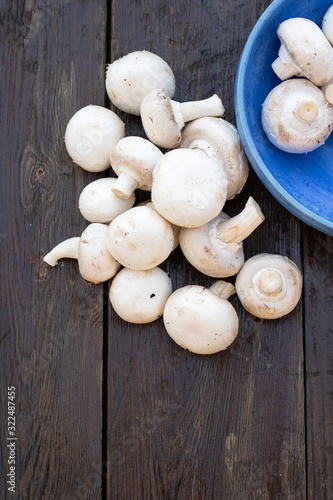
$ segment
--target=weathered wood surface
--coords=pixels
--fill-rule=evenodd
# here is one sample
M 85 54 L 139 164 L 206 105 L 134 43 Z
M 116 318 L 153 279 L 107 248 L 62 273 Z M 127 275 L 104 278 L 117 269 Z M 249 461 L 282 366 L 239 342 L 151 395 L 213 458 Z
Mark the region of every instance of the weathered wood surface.
M 302 304 L 289 316 L 276 322 L 258 322 L 243 311 L 236 299 L 232 299 L 240 314 L 241 323 L 239 337 L 227 352 L 205 358 L 180 350 L 164 333 L 162 319 L 153 325 L 129 327 L 110 311 L 108 440 L 109 452 L 108 477 L 108 497 L 123 499 L 153 498 L 206 499 L 295 498 L 306 499 L 304 423 L 303 339 Z M 145 49 L 157 52 L 172 65 L 177 81 L 176 100 L 186 100 L 207 97 L 215 92 L 222 96 L 226 109 L 226 118 L 234 123 L 233 90 L 237 66 L 243 45 L 258 16 L 269 2 L 259 6 L 254 2 L 183 2 L 160 2 L 154 8 L 150 3 L 138 4 L 115 3 L 112 11 L 111 50 L 112 60 L 135 49 Z M 247 257 L 263 251 L 286 254 L 301 266 L 301 224 L 274 201 L 253 174 L 242 194 L 227 204 L 230 215 L 237 214 L 251 193 L 262 207 L 268 219 L 246 243 Z M 175 288 L 189 284 L 209 284 L 213 281 L 190 268 L 178 249 L 166 264 Z M 127 132 L 141 133 L 139 119 L 127 118 Z
M 43 255 L 59 242 L 67 237 L 80 235 L 86 224 L 77 209 L 78 196 L 84 186 L 94 177 L 74 166 L 65 149 L 63 140 L 66 123 L 76 110 L 92 102 L 103 105 L 105 101 L 104 84 L 105 60 L 106 4 L 101 1 L 75 2 L 64 1 L 0 2 L 0 39 L 1 67 L 0 78 L 1 114 L 0 122 L 1 180 L 1 311 L 1 435 L 2 451 L 0 497 L 4 498 L 82 498 L 86 479 L 101 461 L 102 422 L 102 387 L 103 287 L 87 285 L 80 277 L 76 262 L 64 261 L 53 269 L 42 262 Z M 8 457 L 6 420 L 7 386 L 16 386 L 16 496 L 7 490 Z M 101 498 L 100 473 L 88 491 L 91 498 Z
M 318 498 L 328 499 L 333 498 L 333 370 L 333 243 L 333 238 L 309 228 L 304 231 L 304 302 L 305 312 L 304 319 L 305 335 L 304 340 L 306 349 L 305 364 L 306 396 L 306 425 L 308 484 L 309 498 Z
M 0 385 L 1 499 L 14 498 L 5 482 L 8 469 L 7 386 L 16 386 L 16 498 L 141 500 L 146 499 L 170 500 L 333 499 L 332 296 L 332 239 L 301 223 L 273 199 L 252 171 L 243 193 L 227 203 L 225 210 L 232 216 L 241 210 L 250 194 L 259 202 L 267 219 L 245 243 L 246 258 L 260 252 L 282 253 L 295 261 L 304 272 L 304 298 L 290 315 L 277 321 L 260 321 L 243 311 L 236 297 L 231 299 L 240 315 L 239 336 L 228 351 L 204 358 L 179 349 L 166 335 L 161 319 L 150 325 L 128 325 L 117 317 L 108 304 L 107 287 L 91 285 L 81 280 L 76 263 L 65 261 L 52 270 L 42 262 L 42 256 L 60 240 L 81 233 L 86 224 L 77 210 L 77 198 L 83 186 L 97 177 L 73 166 L 64 148 L 63 135 L 70 116 L 84 104 L 107 104 L 104 88 L 105 64 L 131 51 L 146 49 L 158 53 L 172 65 L 177 81 L 176 99 L 183 100 L 202 98 L 216 92 L 224 99 L 226 119 L 234 123 L 233 89 L 239 56 L 251 29 L 270 1 L 159 1 L 130 2 L 44 0 L 12 3 L 7 0 L 0 7 L 0 91 L 1 285 Z M 174 288 L 191 283 L 209 285 L 214 281 L 187 265 L 178 248 L 162 267 L 170 273 Z M 117 112 L 125 122 L 127 135 L 144 135 L 138 118 Z

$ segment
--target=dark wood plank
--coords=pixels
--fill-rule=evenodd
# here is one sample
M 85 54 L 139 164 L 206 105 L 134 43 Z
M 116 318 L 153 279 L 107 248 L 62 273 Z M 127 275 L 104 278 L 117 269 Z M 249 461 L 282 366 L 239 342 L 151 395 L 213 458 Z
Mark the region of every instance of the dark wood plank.
M 305 499 L 305 450 L 302 303 L 288 317 L 275 321 L 258 321 L 244 312 L 235 297 L 231 300 L 237 309 L 240 319 L 239 337 L 227 352 L 207 357 L 201 357 L 182 350 L 167 337 L 161 319 L 150 325 L 140 326 L 125 324 L 110 310 L 109 360 L 108 449 L 108 497 L 126 500 L 147 498 L 192 499 Z M 188 0 L 183 2 L 114 2 L 112 12 L 111 59 L 115 59 L 133 50 L 147 49 L 157 53 L 170 63 L 176 75 L 177 87 L 175 98 L 181 100 L 207 97 L 215 92 L 221 96 L 226 106 L 226 119 L 234 123 L 233 90 L 238 60 L 248 34 L 269 1 L 227 2 L 204 1 L 199 3 Z M 252 173 L 244 191 L 225 207 L 232 216 L 241 209 L 250 193 L 260 203 L 267 218 L 265 223 L 250 237 L 245 247 L 246 257 L 260 252 L 283 253 L 301 266 L 301 224 L 275 201 Z M 163 267 L 169 271 L 175 288 L 190 284 L 210 285 L 213 281 L 188 266 L 178 248 Z M 138 118 L 126 116 L 128 134 L 143 134 Z
M 0 498 L 101 498 L 102 384 L 103 288 L 89 285 L 80 278 L 76 262 L 65 261 L 53 270 L 41 261 L 44 254 L 66 237 L 80 235 L 86 224 L 76 208 L 80 189 L 95 177 L 74 166 L 65 150 L 63 138 L 68 119 L 81 107 L 91 103 L 103 105 L 105 96 L 104 86 L 106 19 L 106 1 L 71 2 L 67 0 L 52 2 L 46 0 L 33 2 L 2 2 L 0 9 L 0 52 L 1 60 L 0 85 L 1 103 L 0 122 L 1 180 L 1 308 L 2 312 L 0 346 L 1 384 L 1 439 L 2 449 Z M 5 479 L 9 471 L 7 442 L 8 432 L 6 420 L 7 386 L 16 386 L 16 445 L 15 450 L 16 496 L 9 492 Z
M 305 319 L 305 332 L 306 354 L 305 364 L 306 370 L 306 399 L 308 479 L 309 498 L 327 500 L 333 498 L 333 478 L 332 474 L 333 462 L 333 431 L 333 341 L 332 330 L 333 320 L 333 241 L 332 237 L 323 234 L 310 228 L 306 228 L 304 240 L 304 275 L 305 281 L 304 298 L 306 314 Z

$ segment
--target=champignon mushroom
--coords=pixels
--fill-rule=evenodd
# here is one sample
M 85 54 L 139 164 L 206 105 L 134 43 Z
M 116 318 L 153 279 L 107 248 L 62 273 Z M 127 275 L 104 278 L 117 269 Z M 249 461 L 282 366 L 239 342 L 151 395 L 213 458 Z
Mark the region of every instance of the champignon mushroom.
M 167 259 L 173 248 L 173 231 L 170 223 L 157 212 L 154 208 L 146 206 L 137 206 L 121 214 L 111 222 L 108 229 L 107 242 L 107 246 L 110 252 L 117 261 L 125 267 L 136 270 L 146 270 L 157 266 Z
M 295 263 L 286 257 L 280 255 L 270 254 L 259 254 L 247 260 L 237 276 L 235 285 L 238 296 L 244 308 L 249 312 L 255 316 L 264 319 L 272 319 L 279 318 L 291 312 L 296 306 L 301 297 L 302 285 L 302 276 L 298 268 Z
M 73 161 L 87 171 L 96 172 L 103 171 L 110 167 L 110 154 L 116 143 L 125 136 L 124 124 L 117 115 L 110 110 L 100 106 L 90 105 L 81 109 L 74 114 L 67 125 L 65 133 L 65 144 L 68 152 Z
M 106 246 L 106 239 L 108 226 L 98 223 L 92 223 L 84 230 L 81 236 L 68 239 L 60 243 L 42 259 L 51 266 L 57 265 L 59 259 L 66 258 L 78 259 L 79 269 L 81 274 L 85 280 L 94 283 L 98 283 L 106 281 L 114 276 L 118 272 L 120 265 L 110 254 Z
M 156 88 L 163 88 L 172 98 L 175 91 L 175 77 L 170 67 L 160 56 L 148 51 L 134 51 L 116 60 L 109 65 L 106 74 L 106 91 L 112 103 L 120 110 L 136 115 L 140 116 L 140 107 L 142 99 L 147 93 Z
M 135 199 L 134 193 L 132 194 L 125 200 L 115 196 L 112 192 L 112 188 L 115 186 L 116 180 L 115 178 L 101 178 L 89 183 L 82 191 L 79 198 L 79 209 L 83 217 L 90 222 L 109 223 L 117 216 L 129 209 L 133 206 Z
M 295 75 L 304 76 L 316 85 L 320 86 L 326 83 L 333 75 L 333 51 L 332 47 L 319 27 L 313 21 L 303 18 L 291 18 L 282 22 L 277 30 L 277 34 L 281 42 L 278 58 L 272 63 L 272 68 L 278 77 L 282 80 L 286 80 Z
M 166 272 L 156 266 L 155 268 L 143 271 L 137 271 L 130 269 L 124 268 L 116 275 L 111 284 L 109 297 L 112 305 L 116 313 L 124 320 L 133 323 L 140 324 L 152 322 L 162 316 L 165 304 L 172 291 L 171 279 Z
M 228 302 L 227 298 L 235 292 L 233 285 L 222 282 L 218 282 L 209 289 L 202 286 L 192 285 L 181 288 L 172 293 L 166 302 L 163 315 L 164 324 L 167 332 L 172 339 L 180 346 L 196 354 L 212 354 L 226 349 L 234 340 L 238 333 L 239 321 L 234 307 Z
M 173 250 L 178 246 L 179 242 L 179 237 L 181 229 L 181 227 L 176 225 L 172 223 L 170 223 L 173 231 L 174 241 L 172 250 Z M 143 202 L 142 202 L 136 206 L 146 206 L 154 208 L 153 202 L 151 200 L 147 200 Z
M 147 191 L 151 191 L 152 179 L 152 172 L 157 162 L 164 154 L 153 144 L 147 140 L 140 137 L 130 136 L 122 139 L 118 142 L 112 151 L 110 157 L 111 166 L 118 176 L 115 184 L 112 188 L 112 192 L 119 198 L 126 199 L 131 196 L 135 189 L 139 188 Z
M 153 172 L 152 199 L 155 209 L 170 222 L 182 227 L 198 227 L 212 219 L 221 211 L 226 199 L 228 181 L 218 162 L 208 157 L 202 150 L 178 149 L 167 152 L 158 162 Z
M 269 93 L 264 102 L 262 108 L 262 122 L 263 128 L 269 140 L 278 148 L 286 152 L 295 153 L 306 153 L 314 150 L 323 144 L 331 132 L 333 120 L 333 109 L 327 101 L 322 91 L 312 83 L 305 79 L 292 79 L 281 83 L 277 86 Z
M 225 172 L 228 179 L 228 184 L 227 199 L 233 198 L 236 194 L 240 193 L 248 177 L 249 169 L 247 160 L 236 128 L 230 123 L 220 118 L 212 117 L 204 117 L 195 120 L 186 125 L 182 132 L 182 140 L 179 147 L 182 148 L 201 149 L 210 157 L 216 158 Z
M 327 101 L 332 105 L 333 105 L 333 84 L 331 83 L 326 87 L 325 92 L 325 96 Z
M 180 234 L 180 246 L 185 257 L 196 269 L 206 275 L 217 278 L 223 278 L 232 276 L 238 273 L 244 262 L 244 256 L 242 242 L 248 236 L 263 222 L 264 217 L 258 204 L 250 197 L 241 213 L 231 218 L 222 212 L 212 220 L 200 227 L 191 229 L 187 228 L 182 228 Z
M 149 140 L 158 146 L 166 148 L 174 148 L 180 145 L 181 139 L 181 131 L 186 122 L 205 116 L 213 116 L 218 117 L 223 116 L 225 111 L 221 99 L 216 95 L 204 100 L 181 103 L 171 100 L 166 91 L 159 89 L 155 89 L 148 93 L 142 101 L 140 110 L 142 123 L 147 136 Z
M 322 25 L 322 30 L 324 34 L 331 44 L 333 45 L 333 5 L 331 5 L 324 15 Z

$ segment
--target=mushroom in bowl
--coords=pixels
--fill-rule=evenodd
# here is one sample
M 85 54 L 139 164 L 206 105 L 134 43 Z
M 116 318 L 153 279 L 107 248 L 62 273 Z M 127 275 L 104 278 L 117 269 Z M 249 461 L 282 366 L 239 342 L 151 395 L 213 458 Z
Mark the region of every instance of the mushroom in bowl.
M 320 28 L 312 20 L 304 18 L 291 18 L 282 22 L 277 30 L 277 34 L 281 42 L 281 45 L 277 59 L 272 63 L 272 68 L 278 77 L 282 80 L 286 80 L 296 75 L 304 76 L 316 85 L 320 86 L 325 84 L 333 75 L 333 50 L 330 44 Z
M 322 145 L 329 136 L 332 130 L 333 118 L 333 108 L 327 101 L 324 94 L 316 85 L 305 79 L 291 79 L 283 82 L 273 88 L 266 98 L 263 104 L 261 116 L 263 129 L 269 139 L 275 146 L 283 151 L 291 153 L 305 153 L 313 151 Z

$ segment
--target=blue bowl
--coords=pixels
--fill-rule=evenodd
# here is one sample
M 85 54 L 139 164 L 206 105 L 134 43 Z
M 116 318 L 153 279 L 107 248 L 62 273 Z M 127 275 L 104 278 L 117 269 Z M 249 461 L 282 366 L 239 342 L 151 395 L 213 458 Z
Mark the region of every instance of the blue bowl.
M 266 10 L 255 25 L 243 49 L 237 72 L 235 90 L 235 108 L 237 125 L 241 140 L 250 163 L 263 183 L 275 198 L 286 208 L 304 222 L 327 234 L 333 235 L 333 132 L 323 146 L 308 154 L 290 154 L 279 150 L 268 141 L 261 124 L 261 107 L 268 93 L 281 82 L 272 70 L 271 65 L 277 56 L 280 45 L 276 32 L 280 22 L 292 17 L 303 17 L 311 19 L 320 26 L 325 13 L 333 0 L 299 0 L 295 2 L 288 0 L 275 0 Z

